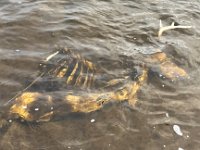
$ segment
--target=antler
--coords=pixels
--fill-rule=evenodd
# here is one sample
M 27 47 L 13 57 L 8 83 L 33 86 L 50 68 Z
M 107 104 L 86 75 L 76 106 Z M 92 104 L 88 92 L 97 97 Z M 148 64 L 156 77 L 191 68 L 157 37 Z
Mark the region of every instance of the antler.
M 169 26 L 167 26 L 163 27 L 162 22 L 160 19 L 160 28 L 158 32 L 158 37 L 161 37 L 163 32 L 168 30 L 177 29 L 183 29 L 192 28 L 192 26 L 183 26 L 181 25 L 175 26 L 173 21 L 172 24 Z

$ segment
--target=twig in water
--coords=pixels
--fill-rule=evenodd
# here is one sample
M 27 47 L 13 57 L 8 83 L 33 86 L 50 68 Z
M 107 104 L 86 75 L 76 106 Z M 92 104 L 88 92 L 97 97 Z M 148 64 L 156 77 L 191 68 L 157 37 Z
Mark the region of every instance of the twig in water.
M 34 80 L 26 87 L 21 91 L 19 92 L 13 97 L 4 104 L 5 105 L 9 104 L 11 101 L 15 100 L 15 98 L 16 98 L 25 91 L 38 81 L 40 77 L 41 77 L 45 74 L 43 73 L 41 74 Z
M 175 26 L 173 21 L 172 24 L 169 26 L 167 26 L 163 27 L 162 22 L 160 19 L 160 28 L 158 32 L 158 37 L 161 37 L 163 32 L 168 30 L 177 29 L 185 29 L 192 28 L 192 26 L 183 26 L 181 25 Z

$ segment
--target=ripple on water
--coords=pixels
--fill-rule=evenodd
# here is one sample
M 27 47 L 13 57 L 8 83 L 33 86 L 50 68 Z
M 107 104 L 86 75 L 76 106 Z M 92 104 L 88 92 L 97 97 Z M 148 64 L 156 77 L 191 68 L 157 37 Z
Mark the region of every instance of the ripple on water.
M 200 5 L 197 1 L 172 1 L 174 0 L 160 1 L 156 0 L 151 2 L 146 0 L 136 1 L 111 0 L 107 1 L 102 0 L 74 1 L 59 0 L 55 1 L 49 0 L 38 1 L 32 0 L 0 0 L 0 92 L 1 104 L 7 101 L 18 92 L 24 88 L 24 86 L 37 76 L 38 67 L 38 63 L 57 47 L 61 47 L 66 46 L 76 50 L 93 61 L 100 63 L 104 60 L 112 60 L 113 63 L 107 64 L 110 68 L 118 70 L 111 66 L 123 61 L 121 55 L 129 56 L 134 59 L 138 59 L 135 54 L 149 54 L 157 52 L 160 49 L 166 52 L 178 66 L 183 67 L 190 74 L 190 79 L 169 82 L 165 79 L 159 78 L 154 80 L 150 78 L 148 82 L 142 88 L 137 97 L 138 101 L 135 107 L 130 107 L 127 103 L 119 104 L 113 104 L 99 111 L 86 115 L 72 115 L 54 122 L 49 122 L 42 124 L 22 123 L 11 120 L 8 128 L 1 130 L 0 141 L 1 148 L 8 149 L 77 149 L 125 149 L 150 149 L 154 150 L 161 149 L 176 149 L 180 150 L 193 149 L 199 149 L 200 145 L 199 138 L 200 121 L 199 116 L 200 111 L 199 92 L 200 86 L 199 71 L 199 59 L 200 13 L 199 9 Z M 194 27 L 190 30 L 181 30 L 183 29 L 169 31 L 163 34 L 162 38 L 158 41 L 157 34 L 160 18 L 166 26 L 173 21 L 178 24 L 189 25 Z M 35 107 L 35 111 L 40 111 L 39 107 Z M 117 71 L 117 73 L 122 72 L 123 68 Z

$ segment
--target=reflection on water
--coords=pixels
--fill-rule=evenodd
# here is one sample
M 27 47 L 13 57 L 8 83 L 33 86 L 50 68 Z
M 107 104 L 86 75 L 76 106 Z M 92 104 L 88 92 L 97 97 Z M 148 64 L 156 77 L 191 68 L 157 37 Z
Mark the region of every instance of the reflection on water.
M 189 2 L 180 0 L 175 2 L 170 0 L 166 1 L 155 1 L 151 2 L 146 0 L 138 1 L 126 1 L 118 0 L 112 1 L 94 0 L 82 1 L 84 0 L 70 1 L 58 0 L 54 1 L 46 0 L 41 1 L 29 0 L 1 0 L 0 5 L 0 87 L 1 106 L 5 103 L 21 90 L 38 75 L 38 62 L 41 60 L 57 47 L 68 47 L 80 53 L 84 57 L 97 63 L 102 64 L 112 69 L 117 72 L 123 71 L 123 68 L 112 68 L 118 63 L 123 61 L 121 56 L 125 56 L 140 61 L 136 54 L 140 53 L 147 54 L 153 53 L 160 49 L 168 54 L 169 57 L 179 66 L 183 68 L 188 72 L 190 79 L 181 79 L 175 82 L 168 82 L 164 80 L 153 78 L 143 86 L 138 95 L 137 105 L 133 108 L 126 103 L 118 104 L 112 104 L 104 108 L 99 111 L 88 114 L 77 114 L 68 116 L 64 119 L 58 121 L 36 124 L 16 122 L 11 122 L 9 126 L 1 130 L 0 135 L 0 142 L 1 148 L 6 150 L 11 149 L 72 149 L 76 150 L 99 149 L 107 149 L 120 150 L 125 148 L 130 150 L 147 149 L 157 150 L 164 149 L 186 149 L 197 150 L 200 146 L 199 139 L 200 121 L 199 117 L 200 109 L 200 104 L 199 100 L 200 92 L 199 68 L 200 62 L 199 58 L 200 12 L 199 10 L 200 4 L 194 0 Z M 193 29 L 183 30 L 181 29 L 164 33 L 160 40 L 157 39 L 157 33 L 159 25 L 159 19 L 162 19 L 164 24 L 169 24 L 173 21 L 178 24 L 185 25 L 192 25 Z M 105 61 L 111 62 L 105 65 Z

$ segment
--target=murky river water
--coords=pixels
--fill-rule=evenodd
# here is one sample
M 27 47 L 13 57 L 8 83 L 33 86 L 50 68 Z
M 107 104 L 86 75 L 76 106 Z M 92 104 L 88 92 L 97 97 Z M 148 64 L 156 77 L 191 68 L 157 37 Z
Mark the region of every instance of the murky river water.
M 68 116 L 67 119 L 39 124 L 24 125 L 18 122 L 12 122 L 10 126 L 0 132 L 0 149 L 5 150 L 14 150 L 41 149 L 52 150 L 56 149 L 89 150 L 121 150 L 125 149 L 130 150 L 198 150 L 200 147 L 200 121 L 199 117 L 200 111 L 200 71 L 199 67 L 200 63 L 200 1 L 192 0 L 191 1 L 181 0 L 176 1 L 170 0 L 165 1 L 159 0 L 152 1 L 144 0 L 110 0 L 106 1 L 102 0 L 78 0 L 74 1 L 68 0 L 0 0 L 0 102 L 2 106 L 5 103 L 21 90 L 25 87 L 26 83 L 36 78 L 38 71 L 38 62 L 45 57 L 57 47 L 68 47 L 75 50 L 88 59 L 95 61 L 99 58 L 104 58 L 110 62 L 119 61 L 121 55 L 132 57 L 139 53 L 147 54 L 156 52 L 158 48 L 167 52 L 177 65 L 185 69 L 191 78 L 181 80 L 174 83 L 167 83 L 166 87 L 164 82 L 155 80 L 144 85 L 138 95 L 138 102 L 134 108 L 129 107 L 127 103 L 113 104 L 96 112 L 79 116 Z M 177 24 L 186 25 L 191 25 L 192 29 L 180 29 L 166 32 L 159 40 L 157 34 L 160 18 L 164 25 L 170 25 L 173 21 Z M 180 126 L 180 131 L 174 130 Z

